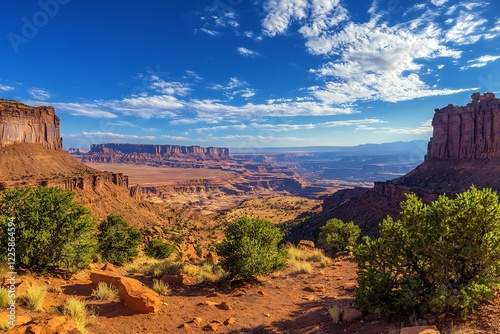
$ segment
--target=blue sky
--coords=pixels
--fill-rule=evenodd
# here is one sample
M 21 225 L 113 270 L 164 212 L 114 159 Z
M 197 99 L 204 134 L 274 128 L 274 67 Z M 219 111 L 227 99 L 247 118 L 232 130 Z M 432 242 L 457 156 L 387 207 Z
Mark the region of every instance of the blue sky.
M 435 109 L 451 103 L 461 105 L 468 103 L 472 92 L 500 92 L 500 7 L 492 1 L 431 0 L 427 1 L 379 0 L 189 0 L 181 1 L 125 0 L 121 1 L 85 0 L 51 0 L 29 1 L 5 0 L 0 15 L 0 98 L 19 100 L 32 105 L 53 105 L 61 119 L 61 129 L 65 147 L 87 148 L 91 143 L 122 142 L 233 147 L 238 148 L 291 146 L 344 145 L 427 139 L 433 134 L 430 123 Z

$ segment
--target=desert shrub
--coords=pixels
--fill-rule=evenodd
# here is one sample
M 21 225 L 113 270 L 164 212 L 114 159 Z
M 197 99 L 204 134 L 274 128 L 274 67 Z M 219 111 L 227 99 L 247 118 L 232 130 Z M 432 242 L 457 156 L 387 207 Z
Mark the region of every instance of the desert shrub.
M 142 241 L 142 235 L 140 231 L 129 224 L 126 220 L 119 216 L 115 215 L 109 215 L 98 227 L 99 232 L 98 237 L 98 245 L 103 258 L 107 261 L 117 265 L 122 265 L 129 262 L 134 258 L 138 256 L 138 246 Z
M 9 290 L 5 289 L 7 288 L 0 287 L 0 308 L 4 308 L 8 306 L 9 304 L 10 299 L 9 298 Z
M 220 266 L 208 261 L 205 261 L 201 266 L 199 270 L 198 277 L 198 279 L 202 282 L 217 282 L 227 278 L 227 274 Z
M 112 300 L 113 299 L 118 295 L 118 291 L 116 287 L 112 285 L 110 285 L 104 282 L 99 282 L 96 288 L 92 290 L 92 296 L 93 296 L 102 301 Z
M 90 218 L 88 209 L 74 202 L 74 193 L 55 187 L 42 187 L 36 188 L 28 187 L 22 188 L 5 190 L 0 196 L 0 240 L 3 249 L 0 254 L 5 257 L 9 246 L 9 238 L 14 234 L 17 266 L 35 269 L 41 269 L 51 266 L 63 266 L 70 270 L 87 267 L 96 249 L 94 234 L 94 223 Z M 14 226 L 9 226 L 8 217 L 14 217 Z
M 168 243 L 160 239 L 153 239 L 145 246 L 144 251 L 144 253 L 148 256 L 158 259 L 163 259 L 167 258 L 175 251 L 176 247 L 174 244 Z
M 89 313 L 86 303 L 82 300 L 76 297 L 71 297 L 67 298 L 63 306 L 63 314 L 68 316 L 72 318 L 75 322 L 79 330 L 83 333 L 87 332 L 85 327 L 87 322 L 87 318 Z
M 166 283 L 160 280 L 156 279 L 154 279 L 152 289 L 159 294 L 163 296 L 165 296 L 169 295 L 171 291 L 170 286 Z
M 282 240 L 283 236 L 279 229 L 273 226 L 271 222 L 266 220 L 245 217 L 236 220 L 235 222 L 227 227 L 225 239 L 217 247 L 217 253 L 221 257 L 220 264 L 223 269 L 229 273 L 229 279 L 240 277 L 247 279 L 259 275 L 266 276 L 273 272 L 286 266 L 286 249 L 283 247 L 278 247 L 278 243 Z
M 364 242 L 355 248 L 354 254 L 358 264 L 358 287 L 355 294 L 355 302 L 368 311 L 407 314 L 420 311 L 424 312 L 432 308 L 443 309 L 450 308 L 461 311 L 463 317 L 467 317 L 483 301 L 493 297 L 492 285 L 500 281 L 500 207 L 497 195 L 490 189 L 478 190 L 473 187 L 452 199 L 442 195 L 431 205 L 427 205 L 414 195 L 408 195 L 407 200 L 401 203 L 401 219 L 396 221 L 389 217 L 380 224 L 381 237 L 377 239 L 364 238 Z
M 318 238 L 319 243 L 328 251 L 335 252 L 344 251 L 354 246 L 360 234 L 360 228 L 352 222 L 346 223 L 339 219 L 335 218 L 328 220 L 326 224 L 320 228 L 320 232 Z
M 26 292 L 25 301 L 27 308 L 31 310 L 38 311 L 42 310 L 44 301 L 47 293 L 47 289 L 45 286 L 39 285 L 32 285 L 28 287 L 27 286 Z

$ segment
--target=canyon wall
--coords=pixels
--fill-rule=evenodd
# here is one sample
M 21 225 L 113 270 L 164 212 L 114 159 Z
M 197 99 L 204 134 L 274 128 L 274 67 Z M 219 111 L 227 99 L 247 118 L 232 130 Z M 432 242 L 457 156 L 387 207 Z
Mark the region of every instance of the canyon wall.
M 435 109 L 435 114 L 432 121 L 433 129 L 433 135 L 429 143 L 426 159 L 438 158 L 439 159 L 450 159 L 454 158 L 463 159 L 496 159 L 500 158 L 500 99 L 496 98 L 493 93 L 486 93 L 481 96 L 479 92 L 471 95 L 472 101 L 465 106 L 459 106 L 449 105 L 441 109 Z
M 170 164 L 168 162 L 176 161 L 180 160 L 184 161 L 188 160 L 197 161 L 213 160 L 217 161 L 230 159 L 231 157 L 227 148 L 193 146 L 168 145 L 134 144 L 107 143 L 109 144 L 95 144 L 91 145 L 90 150 L 87 154 L 80 155 L 79 158 L 85 162 L 129 163 L 156 165 Z
M 60 119 L 55 113 L 54 108 L 46 106 L 40 107 L 32 107 L 16 101 L 6 100 L 0 99 L 0 147 L 21 143 L 34 143 L 50 149 L 62 149 L 62 139 L 60 136 Z

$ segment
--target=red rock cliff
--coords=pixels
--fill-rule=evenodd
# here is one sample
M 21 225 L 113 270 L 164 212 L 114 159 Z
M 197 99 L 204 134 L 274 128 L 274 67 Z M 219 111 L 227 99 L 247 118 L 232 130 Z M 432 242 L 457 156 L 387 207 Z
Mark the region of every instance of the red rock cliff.
M 0 99 L 0 147 L 4 147 L 10 145 L 18 143 L 34 143 L 50 149 L 62 149 L 62 139 L 60 136 L 60 119 L 55 113 L 54 108 L 46 106 L 40 107 L 32 107 L 16 101 L 6 100 Z
M 500 99 L 496 98 L 493 93 L 485 93 L 483 96 L 478 93 L 474 93 L 471 97 L 473 101 L 465 106 L 459 106 L 449 105 L 441 109 L 436 109 L 432 123 L 433 127 L 433 136 L 429 143 L 426 159 L 436 158 L 441 159 L 459 158 L 460 159 L 496 159 L 500 158 Z

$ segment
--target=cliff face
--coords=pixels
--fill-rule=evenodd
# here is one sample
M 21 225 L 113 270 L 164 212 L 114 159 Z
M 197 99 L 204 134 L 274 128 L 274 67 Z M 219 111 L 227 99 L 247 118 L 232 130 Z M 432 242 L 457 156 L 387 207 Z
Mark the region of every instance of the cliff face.
M 465 106 L 449 105 L 441 109 L 436 109 L 432 123 L 433 127 L 433 136 L 429 143 L 425 161 L 403 177 L 384 182 L 375 182 L 374 188 L 360 194 L 355 193 L 342 196 L 332 195 L 323 202 L 324 211 L 314 219 L 306 229 L 313 236 L 317 236 L 318 228 L 331 218 L 337 218 L 347 221 L 354 221 L 362 228 L 362 234 L 377 235 L 379 223 L 388 215 L 398 220 L 400 209 L 400 202 L 405 200 L 408 193 L 414 193 L 428 203 L 437 199 L 440 194 L 451 196 L 466 190 L 472 185 L 481 188 L 487 187 L 500 191 L 500 130 L 500 100 L 492 93 L 473 93 L 471 102 Z
M 200 167 L 198 161 L 219 161 L 232 159 L 227 148 L 206 147 L 194 146 L 166 145 L 132 144 L 119 144 L 111 143 L 109 144 L 92 144 L 89 153 L 79 155 L 78 158 L 85 162 L 125 163 L 140 164 L 158 166 L 164 165 L 172 167 Z
M 62 149 L 62 139 L 60 136 L 60 119 L 56 115 L 53 107 L 33 107 L 14 101 L 0 99 L 0 147 L 21 143 L 34 143 L 50 149 Z
M 458 158 L 461 159 L 495 159 L 500 158 L 500 99 L 497 99 L 493 93 L 485 93 L 483 96 L 478 93 L 474 93 L 471 97 L 473 101 L 465 106 L 455 106 L 451 104 L 444 108 L 440 109 L 435 109 L 435 114 L 432 122 L 433 128 L 433 136 L 429 142 L 427 159 L 437 158 L 442 159 Z

